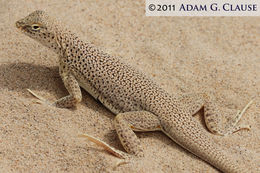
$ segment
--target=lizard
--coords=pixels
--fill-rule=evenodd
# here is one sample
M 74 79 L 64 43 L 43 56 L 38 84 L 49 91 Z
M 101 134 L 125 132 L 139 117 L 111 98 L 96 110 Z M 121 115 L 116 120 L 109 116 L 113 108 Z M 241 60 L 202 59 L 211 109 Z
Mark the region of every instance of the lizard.
M 247 104 L 242 111 L 224 108 L 218 105 L 211 94 L 200 93 L 182 94 L 174 95 L 170 94 L 143 73 L 124 62 L 118 57 L 110 55 L 93 45 L 81 39 L 67 28 L 64 23 L 57 19 L 49 16 L 45 11 L 37 10 L 16 22 L 16 27 L 20 29 L 24 34 L 46 46 L 58 54 L 59 68 L 59 73 L 66 88 L 69 94 L 51 103 L 31 92 L 42 101 L 53 106 L 63 108 L 68 108 L 76 106 L 82 99 L 81 88 L 85 89 L 94 98 L 99 101 L 115 115 L 113 123 L 121 143 L 129 155 L 143 158 L 144 154 L 140 141 L 133 131 L 161 131 L 171 139 L 185 149 L 194 154 L 219 170 L 223 172 L 236 173 L 248 172 L 247 168 L 237 163 L 237 160 L 226 152 L 221 146 L 217 145 L 198 122 L 193 120 L 192 116 L 200 110 L 204 108 L 204 117 L 208 130 L 214 134 L 223 135 L 227 135 L 232 133 L 241 129 L 251 129 L 246 125 L 237 125 L 238 122 L 252 101 Z M 220 114 L 234 114 L 231 120 L 224 124 L 222 123 Z M 107 148 L 119 156 L 126 157 L 112 149 L 103 143 L 103 147 Z M 103 142 L 85 134 L 90 140 L 100 144 Z

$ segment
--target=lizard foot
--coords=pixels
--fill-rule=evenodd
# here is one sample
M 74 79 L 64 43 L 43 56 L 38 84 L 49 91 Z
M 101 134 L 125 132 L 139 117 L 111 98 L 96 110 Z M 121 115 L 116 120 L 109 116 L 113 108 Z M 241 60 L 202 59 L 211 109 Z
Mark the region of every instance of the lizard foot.
M 41 104 L 45 104 L 53 106 L 55 105 L 52 104 L 48 101 L 42 97 L 38 95 L 29 89 L 27 89 L 28 92 L 38 99 L 37 101 L 36 99 L 36 103 Z
M 127 154 L 114 148 L 110 146 L 106 143 L 90 135 L 86 134 L 82 134 L 78 136 L 81 137 L 85 138 L 90 141 L 94 143 L 99 146 L 100 146 L 108 152 L 113 155 L 121 159 L 125 159 L 129 157 Z
M 130 155 L 128 155 L 128 154 L 118 150 L 110 146 L 104 142 L 90 135 L 86 134 L 80 134 L 79 137 L 83 137 L 99 146 L 100 146 L 105 150 L 111 154 L 119 158 L 119 159 L 123 159 L 124 160 L 119 160 L 113 168 L 113 170 L 115 170 L 120 166 L 126 164 L 130 162 Z

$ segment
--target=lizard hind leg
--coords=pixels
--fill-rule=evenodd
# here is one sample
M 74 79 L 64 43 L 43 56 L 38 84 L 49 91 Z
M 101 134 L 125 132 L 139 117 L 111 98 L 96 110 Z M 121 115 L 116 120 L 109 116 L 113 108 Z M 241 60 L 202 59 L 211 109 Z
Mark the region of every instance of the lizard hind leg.
M 118 135 L 121 143 L 126 151 L 130 154 L 132 154 L 138 157 L 142 157 L 143 155 L 143 149 L 141 146 L 140 141 L 135 134 L 134 131 L 157 131 L 161 130 L 161 127 L 160 122 L 156 115 L 152 113 L 145 111 L 134 111 L 132 112 L 120 113 L 115 117 L 114 121 L 114 125 Z
M 181 96 L 178 96 L 178 100 L 182 103 L 185 104 L 185 108 L 189 113 L 189 114 L 193 116 L 196 115 L 197 112 L 203 108 L 205 102 L 203 97 L 203 93 L 184 93 L 186 94 L 181 94 Z
M 250 125 L 238 125 L 238 123 L 241 118 L 244 114 L 245 112 L 252 103 L 252 101 L 251 101 L 244 107 L 242 111 L 239 111 L 234 109 L 222 108 L 217 105 L 217 104 L 210 101 L 207 101 L 204 106 L 204 116 L 206 125 L 209 130 L 210 131 L 214 134 L 220 135 L 222 136 L 226 136 L 240 130 L 245 129 L 250 129 Z M 224 122 L 224 117 L 232 117 L 225 121 Z
M 186 109 L 189 113 L 191 115 L 195 115 L 203 106 L 204 108 L 204 117 L 206 125 L 209 131 L 217 135 L 225 136 L 240 130 L 243 129 L 250 129 L 250 126 L 246 125 L 238 125 L 238 123 L 241 118 L 250 105 L 252 104 L 253 100 L 252 100 L 244 107 L 242 111 L 240 111 L 233 109 L 223 108 L 217 105 L 213 95 L 209 93 L 210 94 L 200 93 L 189 93 L 179 96 L 179 98 L 180 102 L 184 103 L 186 105 Z M 226 121 L 224 121 L 225 117 L 232 117 Z
M 139 157 L 143 156 L 143 152 L 142 148 L 140 144 L 140 141 L 134 133 L 133 131 L 154 131 L 161 130 L 160 122 L 158 118 L 153 114 L 149 112 L 143 111 L 133 111 L 135 112 L 131 112 L 121 113 L 116 116 L 114 120 L 114 123 L 117 133 L 122 144 L 125 149 L 129 154 L 126 153 L 114 148 L 101 140 L 98 139 L 88 134 L 82 134 L 78 136 L 81 137 L 85 138 L 90 141 L 94 142 L 96 145 L 100 146 L 106 150 L 106 151 L 119 158 L 125 159 L 129 159 L 130 157 L 129 153 Z M 121 163 L 117 165 L 118 167 Z

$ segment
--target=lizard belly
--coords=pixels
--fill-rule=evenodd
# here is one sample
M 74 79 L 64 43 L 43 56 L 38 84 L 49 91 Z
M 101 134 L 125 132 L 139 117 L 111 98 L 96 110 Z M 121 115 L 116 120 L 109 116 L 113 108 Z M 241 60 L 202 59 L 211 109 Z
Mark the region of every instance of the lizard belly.
M 86 91 L 93 97 L 96 99 L 98 98 L 100 94 L 99 94 L 98 90 L 93 87 L 88 83 L 84 82 L 84 85 L 82 82 L 78 81 L 78 82 L 80 86 L 81 87 Z
M 98 100 L 108 109 L 113 113 L 117 115 L 118 114 L 121 112 L 123 112 L 112 103 L 107 99 L 101 95 L 98 97 Z
M 121 111 L 112 104 L 109 100 L 110 99 L 107 99 L 95 88 L 90 84 L 86 82 L 85 81 L 83 85 L 83 82 L 78 81 L 79 85 L 85 90 L 93 97 L 94 97 L 94 99 L 98 100 L 108 109 L 113 113 L 116 114 L 120 113 Z

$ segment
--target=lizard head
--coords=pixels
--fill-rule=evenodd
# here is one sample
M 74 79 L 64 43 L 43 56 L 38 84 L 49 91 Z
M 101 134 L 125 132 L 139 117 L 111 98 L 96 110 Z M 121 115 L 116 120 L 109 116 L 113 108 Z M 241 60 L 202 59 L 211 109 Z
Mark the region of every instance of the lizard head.
M 26 35 L 38 41 L 44 45 L 51 48 L 55 48 L 55 50 L 58 46 L 56 38 L 57 23 L 51 18 L 43 11 L 38 10 L 33 12 L 24 18 L 19 20 L 15 23 L 17 28 L 18 28 Z

